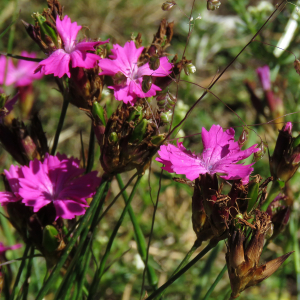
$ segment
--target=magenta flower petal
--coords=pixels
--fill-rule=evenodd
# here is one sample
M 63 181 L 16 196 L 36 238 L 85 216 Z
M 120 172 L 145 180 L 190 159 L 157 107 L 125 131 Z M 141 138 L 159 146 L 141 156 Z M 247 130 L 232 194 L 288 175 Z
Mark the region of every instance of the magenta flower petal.
M 9 192 L 0 192 L 0 202 L 2 206 L 5 205 L 6 205 L 11 202 L 16 202 L 20 200 L 20 197 L 15 197 L 17 196 L 13 193 Z
M 44 71 L 45 75 L 52 74 L 54 74 L 54 76 L 58 76 L 60 79 L 65 73 L 69 78 L 70 76 L 69 64 L 71 58 L 69 54 L 67 53 L 62 49 L 59 49 L 54 52 L 47 58 L 39 63 L 39 67 L 34 71 L 37 72 L 41 70 Z
M 6 60 L 5 56 L 0 56 L 0 84 L 4 84 L 4 79 L 5 69 L 6 71 L 5 85 L 14 85 L 18 87 L 30 85 L 34 80 L 38 80 L 44 75 L 43 73 L 35 74 L 34 72 L 39 63 L 30 61 L 23 60 L 19 60 L 15 66 L 11 58 Z M 35 53 L 27 53 L 26 51 L 22 51 L 21 56 L 33 58 L 37 57 Z
M 71 19 L 66 15 L 62 21 L 61 21 L 59 16 L 57 15 L 56 21 L 56 25 L 57 31 L 59 34 L 64 44 L 64 49 L 68 52 L 72 52 L 70 51 L 74 50 L 77 36 L 79 31 L 81 30 L 82 26 L 77 25 L 77 22 L 75 22 L 71 23 Z
M 234 129 L 230 128 L 224 132 L 220 125 L 213 125 L 209 131 L 202 127 L 202 134 L 203 150 L 202 154 L 195 154 L 185 149 L 182 143 L 178 143 L 177 148 L 173 145 L 161 146 L 158 152 L 160 157 L 155 159 L 165 165 L 164 170 L 178 174 L 184 174 L 188 179 L 193 180 L 198 178 L 199 174 L 203 174 L 207 173 L 212 174 L 219 173 L 221 177 L 227 180 L 235 180 L 242 179 L 243 183 L 245 183 L 249 180 L 249 176 L 253 170 L 251 163 L 250 165 L 236 164 L 240 161 L 248 157 L 259 150 L 256 144 L 245 150 L 241 150 L 237 142 L 234 141 Z
M 101 181 L 97 176 L 97 172 L 94 171 L 84 175 L 85 169 L 79 168 L 79 159 L 69 158 L 58 153 L 56 156 L 46 155 L 43 162 L 37 160 L 31 161 L 28 166 L 18 167 L 11 166 L 10 170 L 5 172 L 7 178 L 13 193 L 4 192 L 0 193 L 0 202 L 7 204 L 8 202 L 21 200 L 25 205 L 33 207 L 33 211 L 37 212 L 43 207 L 53 202 L 56 212 L 56 219 L 59 217 L 70 219 L 85 213 L 85 209 L 88 205 L 85 199 L 93 196 Z
M 72 219 L 76 216 L 78 215 L 82 215 L 86 212 L 85 211 L 84 207 L 86 207 L 89 205 L 84 205 L 80 203 L 74 202 L 76 201 L 66 200 L 56 200 L 54 203 L 55 208 L 57 215 L 65 219 Z
M 12 246 L 4 246 L 4 244 L 0 242 L 0 255 L 2 258 L 5 254 L 5 252 L 9 250 L 13 250 L 21 248 L 24 245 L 20 244 L 16 244 Z
M 116 100 L 122 101 L 125 103 L 129 103 L 133 106 L 138 96 L 139 98 L 150 97 L 156 95 L 156 92 L 162 90 L 154 84 L 151 85 L 150 90 L 145 94 L 142 89 L 143 76 L 163 77 L 167 76 L 171 73 L 172 65 L 165 56 L 160 59 L 160 67 L 156 70 L 151 70 L 148 63 L 138 68 L 138 60 L 144 48 L 145 47 L 136 48 L 134 41 L 125 43 L 124 47 L 117 45 L 113 45 L 112 54 L 109 59 L 103 59 L 99 61 L 99 65 L 102 70 L 101 75 L 113 76 L 119 72 L 123 73 L 127 79 L 126 83 L 120 85 L 108 86 L 108 88 L 113 89 Z
M 47 58 L 39 63 L 39 65 L 34 72 L 44 71 L 46 75 L 50 74 L 54 74 L 54 76 L 62 77 L 66 74 L 70 78 L 71 75 L 70 70 L 70 61 L 73 68 L 80 67 L 88 69 L 95 67 L 97 61 L 101 59 L 101 57 L 95 54 L 86 52 L 87 51 L 95 51 L 94 47 L 108 42 L 109 40 L 102 42 L 84 42 L 86 41 L 78 42 L 77 39 L 77 35 L 82 27 L 75 22 L 71 23 L 71 19 L 67 16 L 61 21 L 58 15 L 56 21 L 57 31 L 62 39 L 64 48 L 55 51 Z

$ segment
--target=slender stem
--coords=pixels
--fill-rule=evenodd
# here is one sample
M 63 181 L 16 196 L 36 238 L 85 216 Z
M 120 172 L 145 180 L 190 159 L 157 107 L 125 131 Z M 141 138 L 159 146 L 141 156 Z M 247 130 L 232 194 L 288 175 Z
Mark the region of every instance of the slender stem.
M 88 249 L 92 239 L 88 237 L 88 233 L 92 231 L 92 237 L 94 236 L 95 230 L 95 219 L 96 221 L 98 215 L 102 209 L 105 199 L 105 197 L 106 193 L 104 193 L 98 206 L 96 210 L 94 210 L 89 221 L 87 225 L 82 232 L 80 236 L 80 241 L 78 246 L 66 273 L 60 285 L 55 297 L 55 300 L 62 298 L 64 297 L 66 287 L 73 284 L 71 284 L 74 278 L 73 273 L 74 275 L 74 268 L 76 268 L 75 265 L 80 265 L 83 258 L 87 250 Z M 107 187 L 106 190 L 107 192 Z
M 196 240 L 195 242 L 189 251 L 181 262 L 172 274 L 172 276 L 174 275 L 185 266 L 188 262 L 190 258 L 193 254 L 198 248 L 200 246 L 198 242 Z M 163 295 L 166 290 L 166 288 L 158 297 L 159 300 Z
M 91 172 L 91 171 L 93 168 L 94 161 L 94 157 L 95 139 L 95 135 L 93 127 L 93 124 L 91 124 L 90 138 L 89 145 L 88 156 L 86 172 L 87 173 Z
M 30 258 L 27 265 L 27 270 L 25 280 L 23 286 L 23 298 L 21 299 L 25 300 L 27 299 L 29 286 L 30 279 L 32 267 L 34 254 L 34 250 L 35 250 L 33 246 L 31 248 L 30 254 Z
M 133 226 L 134 232 L 134 237 L 136 241 L 137 245 L 137 249 L 141 257 L 141 258 L 144 262 L 146 261 L 147 251 L 147 246 L 145 238 L 143 233 L 140 227 L 137 219 L 131 205 L 129 205 L 128 210 L 129 215 Z M 154 288 L 157 286 L 158 280 L 154 269 L 149 265 L 147 265 L 147 272 L 148 278 L 150 285 Z M 116 177 L 117 181 L 121 190 L 125 187 L 123 182 L 120 174 L 117 174 Z M 125 204 L 129 202 L 128 196 L 125 190 L 124 189 L 123 195 L 123 199 L 124 197 Z
M 60 259 L 42 288 L 37 296 L 36 300 L 42 300 L 45 296 L 52 285 L 56 280 L 60 271 L 68 257 L 72 249 L 81 233 L 89 224 L 90 217 L 92 216 L 98 206 L 102 206 L 105 200 L 101 201 L 104 193 L 108 182 L 103 180 L 96 193 L 90 206 L 82 218 L 80 223 L 77 229 L 74 233 L 71 240 L 67 245 Z M 80 247 L 78 245 L 77 251 L 80 251 Z M 84 240 L 81 240 L 82 243 L 83 245 Z
M 82 270 L 80 274 L 78 285 L 78 290 L 76 300 L 80 300 L 83 299 L 82 296 L 83 288 L 85 280 L 85 275 L 88 269 L 90 260 L 91 258 L 92 253 L 91 251 L 87 251 L 83 267 L 82 266 Z
M 1 268 L 2 275 L 4 280 L 4 286 L 2 290 L 2 296 L 4 293 L 4 296 L 5 300 L 9 300 L 10 298 L 10 290 L 9 292 L 10 282 L 8 272 L 8 268 L 7 266 L 3 266 L 5 267 Z
M 11 294 L 10 299 L 13 300 L 15 296 L 16 289 L 18 285 L 19 281 L 21 277 L 22 272 L 25 266 L 26 260 L 26 258 L 31 247 L 31 246 L 28 242 L 24 251 L 23 258 L 20 265 L 16 278 L 14 284 Z
M 199 246 L 199 244 L 196 240 L 192 247 L 186 255 L 184 259 L 183 259 L 179 265 L 175 270 L 172 275 L 172 276 L 174 275 L 180 270 L 184 267 L 185 267 L 189 260 L 193 254 L 198 248 Z
M 139 175 L 136 181 L 129 198 L 123 211 L 118 221 L 108 242 L 105 253 L 104 254 L 101 261 L 100 266 L 97 270 L 90 288 L 88 300 L 89 300 L 93 299 L 93 295 L 96 293 L 100 283 L 100 281 L 105 269 L 105 265 L 109 255 L 113 243 L 119 229 L 128 210 L 130 204 L 136 191 L 140 181 L 143 175 Z
M 142 284 L 140 294 L 140 299 L 142 299 L 143 292 L 144 288 L 145 280 L 146 268 L 148 264 L 149 254 L 149 253 L 154 226 L 155 221 L 156 213 L 158 207 L 160 191 L 161 189 L 161 185 L 163 170 L 161 170 L 159 181 L 159 185 L 157 193 L 156 202 L 154 205 L 154 209 L 152 217 L 150 234 L 149 236 L 147 248 L 147 253 L 146 257 L 145 266 L 143 273 Z M 152 199 L 151 188 L 151 186 L 149 186 L 150 188 L 150 196 L 152 203 L 154 203 Z M 151 170 L 151 163 L 150 165 L 150 172 Z M 150 181 L 150 176 L 149 179 Z
M 203 300 L 205 300 L 209 299 L 210 296 L 216 286 L 219 282 L 223 276 L 227 269 L 227 265 L 225 264 L 223 268 L 212 285 L 211 286 L 204 297 Z
M 209 243 L 199 254 L 184 267 L 180 270 L 174 275 L 164 284 L 150 295 L 147 299 L 147 300 L 151 300 L 156 298 L 159 295 L 176 280 L 180 277 L 188 270 L 198 261 L 213 248 L 217 245 L 214 243 Z
M 60 117 L 58 125 L 56 131 L 52 148 L 51 153 L 51 155 L 55 155 L 58 144 L 59 138 L 64 122 L 64 121 L 69 103 L 69 98 L 67 92 L 68 94 L 68 89 L 65 89 L 65 91 L 63 97 L 64 98 L 62 108 Z

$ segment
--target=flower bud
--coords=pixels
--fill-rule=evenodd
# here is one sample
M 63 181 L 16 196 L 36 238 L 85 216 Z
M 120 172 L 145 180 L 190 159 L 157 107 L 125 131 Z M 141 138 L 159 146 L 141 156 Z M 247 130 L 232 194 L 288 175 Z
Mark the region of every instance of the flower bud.
M 251 212 L 255 206 L 258 200 L 259 190 L 259 185 L 262 178 L 258 175 L 256 177 L 248 183 L 248 191 L 247 198 L 249 199 L 248 202 L 247 213 Z
M 166 112 L 162 112 L 160 115 L 161 118 L 161 122 L 164 126 L 165 124 L 169 124 L 171 123 L 173 114 L 171 110 L 170 110 Z
M 143 115 L 143 107 L 141 106 L 137 106 L 136 109 L 131 112 L 128 119 L 130 121 L 134 121 L 135 124 L 139 123 L 142 119 Z
M 144 93 L 146 93 L 151 89 L 152 83 L 152 76 L 143 76 L 142 89 Z
M 158 55 L 156 54 L 150 57 L 149 66 L 151 70 L 157 70 L 159 68 L 160 64 L 160 59 Z
M 281 181 L 286 182 L 292 177 L 298 168 L 300 163 L 300 134 L 297 138 L 292 138 L 291 132 L 292 126 L 289 122 L 279 132 L 279 133 L 274 151 L 272 158 L 271 156 L 270 167 L 272 176 L 277 180 L 277 179 Z
M 238 144 L 240 148 L 244 145 L 248 138 L 249 133 L 247 129 L 243 129 L 243 131 L 238 140 Z
M 54 226 L 50 225 L 46 225 L 43 231 L 43 233 L 42 244 L 45 249 L 47 252 L 51 252 L 55 251 L 58 247 L 60 243 L 58 239 L 58 236 L 59 234 L 57 230 Z
M 94 118 L 98 118 L 105 127 L 106 124 L 106 115 L 104 110 L 102 106 L 96 101 L 93 104 L 92 109 L 92 113 Z
M 207 9 L 213 11 L 219 8 L 221 4 L 222 3 L 218 0 L 207 0 Z
M 267 148 L 263 142 L 261 142 L 258 146 L 259 149 L 260 150 L 255 153 L 254 154 L 254 161 L 256 162 L 262 158 L 263 158 L 264 154 L 265 155 Z
M 118 141 L 118 136 L 116 132 L 112 132 L 109 137 L 109 141 L 112 143 L 117 143 Z
M 124 87 L 125 86 L 127 82 L 127 78 L 123 73 L 119 71 L 119 72 L 114 75 L 112 79 L 113 79 L 113 84 L 115 85 Z
M 45 43 L 51 47 L 51 48 L 58 47 L 58 43 L 57 34 L 54 29 L 47 24 L 47 21 L 45 17 L 38 13 L 33 13 L 33 18 L 35 19 L 39 26 L 41 34 L 42 39 Z
M 172 9 L 172 7 L 176 5 L 176 2 L 174 1 L 168 1 L 162 4 L 162 10 L 166 11 L 170 11 L 168 10 Z
M 189 64 L 185 64 L 184 67 L 184 71 L 187 76 L 191 75 L 189 74 L 191 73 L 195 73 L 196 71 L 196 67 L 191 63 L 187 63 Z
M 145 119 L 144 119 L 139 123 L 138 123 L 131 135 L 129 141 L 130 143 L 135 142 L 141 142 L 143 139 L 146 133 L 147 128 L 149 121 Z
M 172 109 L 176 103 L 177 101 L 176 97 L 174 97 L 171 93 L 167 92 L 168 93 L 163 93 L 157 96 L 156 98 L 157 104 L 160 110 L 164 112 L 165 112 Z

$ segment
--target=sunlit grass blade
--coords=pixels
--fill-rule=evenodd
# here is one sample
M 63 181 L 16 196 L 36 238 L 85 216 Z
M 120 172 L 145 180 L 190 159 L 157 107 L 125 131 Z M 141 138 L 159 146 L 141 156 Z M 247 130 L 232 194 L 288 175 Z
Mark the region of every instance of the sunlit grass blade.
M 136 181 L 129 198 L 123 211 L 112 233 L 107 245 L 105 252 L 103 256 L 99 267 L 94 276 L 94 278 L 90 288 L 88 300 L 91 300 L 96 293 L 98 288 L 99 288 L 100 281 L 105 269 L 106 262 L 110 253 L 111 248 L 118 231 L 128 210 L 130 204 L 136 191 L 140 181 L 142 177 L 143 176 L 139 175 Z
M 143 233 L 140 227 L 134 212 L 131 205 L 129 205 L 128 209 L 128 213 L 130 217 L 134 230 L 134 236 L 137 244 L 137 248 L 142 260 L 145 262 L 146 261 L 147 253 L 147 246 L 145 238 Z M 147 263 L 147 272 L 149 283 L 154 289 L 157 286 L 158 280 L 157 276 L 154 269 L 149 265 Z M 125 187 L 123 182 L 120 174 L 115 175 L 121 190 Z M 122 194 L 126 205 L 126 203 L 130 200 L 129 199 L 127 194 L 125 190 Z

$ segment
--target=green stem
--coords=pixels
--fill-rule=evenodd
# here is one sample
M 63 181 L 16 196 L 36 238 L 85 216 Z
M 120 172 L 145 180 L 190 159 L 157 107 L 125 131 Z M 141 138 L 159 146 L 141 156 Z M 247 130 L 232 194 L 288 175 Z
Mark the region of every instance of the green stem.
M 198 242 L 196 240 L 192 247 L 181 262 L 172 274 L 172 276 L 173 276 L 187 264 L 190 259 L 190 258 L 193 254 L 198 248 L 200 246 Z M 158 296 L 158 300 L 159 299 L 163 296 L 166 289 Z
M 156 298 L 159 295 L 176 280 L 188 270 L 206 254 L 213 248 L 216 246 L 216 243 L 209 243 L 199 254 L 184 267 L 180 270 L 174 275 L 164 284 L 150 295 L 147 299 L 147 300 L 151 300 Z
M 18 285 L 19 281 L 21 277 L 22 272 L 25 266 L 26 259 L 29 251 L 31 247 L 31 246 L 28 242 L 24 251 L 23 258 L 20 265 L 16 278 L 14 284 L 11 294 L 10 299 L 13 300 L 15 296 L 16 289 Z
M 16 244 L 16 242 L 14 236 L 11 231 L 10 224 L 8 220 L 8 219 L 3 216 L 0 217 L 0 218 L 3 231 L 8 243 L 8 245 L 12 246 L 12 245 Z M 13 260 L 17 257 L 17 253 L 14 251 L 12 251 L 12 260 Z M 0 213 L 4 215 L 6 215 L 6 213 L 1 205 L 0 209 Z M 16 267 L 17 266 L 13 265 L 11 267 L 13 273 L 16 273 Z
M 193 254 L 199 247 L 200 246 L 198 242 L 196 240 L 192 247 L 186 255 L 184 259 L 183 259 L 179 265 L 175 270 L 172 275 L 172 276 L 174 275 L 180 270 L 187 265 L 187 264 L 190 259 L 190 258 Z
M 69 89 L 65 89 L 63 97 L 64 98 L 62 108 L 60 117 L 58 125 L 56 131 L 54 139 L 53 146 L 51 151 L 51 155 L 55 155 L 58 144 L 59 138 L 64 122 L 64 121 L 69 103 L 69 98 L 67 94 L 67 90 Z
M 281 189 L 277 180 L 276 180 L 274 181 L 273 181 L 272 185 L 268 193 L 268 197 L 266 201 L 265 201 L 261 207 L 261 211 L 266 211 L 268 207 L 275 198 L 279 193 Z
M 34 254 L 34 250 L 35 250 L 33 246 L 32 245 L 30 253 L 30 257 L 27 266 L 27 270 L 25 280 L 23 286 L 23 295 L 22 299 L 25 300 L 27 299 L 29 286 L 29 282 L 31 274 L 32 267 Z
M 225 264 L 223 268 L 212 285 L 211 286 L 204 297 L 203 300 L 205 300 L 209 299 L 210 296 L 216 286 L 219 282 L 223 276 L 227 269 L 227 265 Z
M 76 300 L 79 300 L 83 299 L 82 295 L 84 283 L 85 281 L 85 275 L 88 269 L 90 260 L 91 258 L 92 253 L 91 250 L 87 252 L 86 255 L 84 263 L 82 270 L 82 272 L 80 274 L 78 285 L 78 291 L 77 295 Z
M 42 300 L 45 296 L 52 285 L 55 283 L 59 273 L 64 264 L 68 257 L 71 251 L 82 231 L 90 224 L 90 220 L 94 214 L 96 209 L 99 206 L 103 206 L 104 202 L 103 195 L 105 191 L 108 182 L 103 180 L 95 195 L 92 201 L 90 206 L 87 210 L 85 214 L 82 218 L 80 223 L 77 229 L 74 233 L 72 238 L 65 248 L 63 253 L 60 259 L 42 288 L 37 296 L 36 300 Z M 85 240 L 83 239 L 79 241 L 82 247 Z M 76 252 L 81 250 L 79 245 Z
M 93 127 L 93 124 L 91 124 L 90 138 L 89 145 L 88 156 L 86 172 L 87 173 L 91 172 L 91 171 L 93 168 L 94 161 L 94 157 L 95 139 L 95 135 Z
M 109 255 L 114 240 L 120 227 L 127 212 L 130 204 L 136 191 L 140 181 L 143 175 L 139 175 L 136 181 L 129 198 L 123 211 L 118 221 L 108 242 L 105 253 L 104 254 L 100 263 L 98 270 L 97 270 L 90 288 L 88 300 L 89 300 L 93 299 L 93 295 L 96 293 L 100 283 L 100 281 L 105 269 L 105 265 Z
M 141 258 L 144 262 L 145 263 L 147 255 L 147 244 L 143 233 L 140 227 L 137 219 L 131 205 L 129 205 L 128 208 L 128 212 L 133 226 L 134 232 L 134 237 L 136 241 L 137 245 L 137 249 L 141 257 Z M 155 289 L 157 285 L 158 281 L 155 271 L 151 266 L 147 265 L 147 273 L 149 282 L 151 286 Z M 120 174 L 115 175 L 121 190 L 125 187 L 123 182 Z M 123 196 L 125 203 L 126 204 L 127 204 L 129 200 L 126 191 L 123 192 Z
M 293 245 L 294 253 L 294 264 L 296 273 L 297 283 L 297 300 L 299 300 L 300 298 L 300 252 L 299 245 L 297 237 L 297 231 L 298 225 L 296 213 L 294 213 L 290 219 L 289 227 L 291 236 L 292 236 Z

